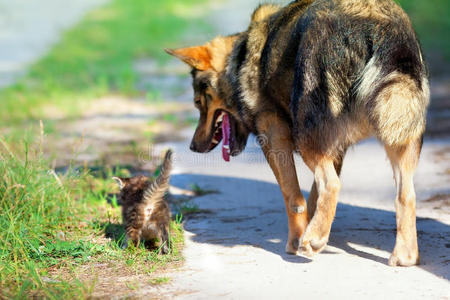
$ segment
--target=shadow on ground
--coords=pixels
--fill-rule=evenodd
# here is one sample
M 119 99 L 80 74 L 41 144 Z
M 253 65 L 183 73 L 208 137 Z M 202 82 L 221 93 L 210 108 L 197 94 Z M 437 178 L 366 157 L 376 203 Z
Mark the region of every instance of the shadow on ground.
M 200 209 L 204 209 L 212 213 L 199 214 L 186 222 L 185 229 L 193 233 L 193 240 L 198 243 L 207 243 L 230 247 L 238 245 L 247 245 L 261 248 L 280 256 L 285 260 L 294 263 L 306 263 L 312 261 L 298 256 L 287 255 L 284 251 L 287 234 L 287 219 L 284 206 L 278 185 L 271 183 L 254 180 L 226 177 L 185 174 L 181 174 L 172 176 L 172 184 L 182 186 L 189 182 L 194 182 L 214 187 L 220 187 L 220 193 L 196 198 L 195 202 Z M 395 212 L 343 204 L 339 204 L 333 225 L 329 245 L 339 248 L 348 253 L 383 264 L 387 265 L 387 257 L 382 257 L 360 249 L 366 247 L 391 252 L 394 246 L 396 230 Z M 433 219 L 423 218 L 417 218 L 417 224 L 421 262 L 421 268 L 445 279 L 450 280 L 450 226 Z M 340 255 L 326 249 L 320 255 Z M 356 249 L 355 245 L 363 246 Z M 306 198 L 307 193 L 303 191 Z
M 104 223 L 100 224 L 101 228 L 104 228 L 105 237 L 112 239 L 115 242 L 121 247 L 123 246 L 123 243 L 125 235 L 125 230 L 122 224 L 114 223 L 106 222 L 108 223 Z

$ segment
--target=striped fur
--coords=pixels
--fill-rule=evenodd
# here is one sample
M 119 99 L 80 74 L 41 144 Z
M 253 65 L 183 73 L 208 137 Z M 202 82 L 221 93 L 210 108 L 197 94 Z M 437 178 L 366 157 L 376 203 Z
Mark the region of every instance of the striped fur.
M 173 152 L 169 149 L 165 155 L 164 160 L 160 168 L 160 172 L 156 179 L 151 180 L 147 177 L 142 175 L 129 178 L 123 178 L 113 177 L 118 182 L 120 189 L 119 198 L 122 204 L 122 217 L 126 232 L 126 238 L 124 246 L 128 246 L 128 240 L 131 240 L 136 246 L 142 241 L 153 244 L 155 240 L 159 241 L 156 245 L 160 250 L 164 254 L 169 252 L 169 230 L 171 217 L 170 208 L 164 197 L 169 187 L 170 174 L 172 166 Z

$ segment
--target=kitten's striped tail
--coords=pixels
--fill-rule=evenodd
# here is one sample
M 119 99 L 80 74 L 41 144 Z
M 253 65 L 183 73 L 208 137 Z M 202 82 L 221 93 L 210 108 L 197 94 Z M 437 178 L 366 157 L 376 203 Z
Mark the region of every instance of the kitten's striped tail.
M 145 201 L 151 202 L 155 202 L 162 201 L 165 194 L 169 187 L 169 183 L 172 166 L 173 156 L 173 151 L 170 149 L 166 152 L 164 160 L 161 166 L 159 175 L 157 177 L 151 184 L 144 193 L 144 197 Z

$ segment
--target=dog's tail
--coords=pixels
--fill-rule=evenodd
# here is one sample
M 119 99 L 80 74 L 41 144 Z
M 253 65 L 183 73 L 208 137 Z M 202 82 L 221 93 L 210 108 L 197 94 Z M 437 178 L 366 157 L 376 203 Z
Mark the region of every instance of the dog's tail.
M 426 74 L 419 70 L 415 78 L 408 74 L 404 74 L 398 71 L 393 71 L 385 74 L 374 56 L 366 66 L 360 79 L 357 85 L 357 98 L 366 108 L 370 125 L 373 127 L 375 136 L 388 145 L 402 145 L 412 140 L 417 140 L 422 136 L 425 129 L 426 116 L 426 112 L 429 101 L 429 88 Z
M 156 179 L 154 180 L 144 193 L 144 197 L 145 201 L 151 202 L 155 202 L 162 201 L 164 196 L 167 191 L 169 187 L 169 183 L 172 166 L 173 156 L 173 151 L 170 149 L 166 152 L 164 160 L 160 168 L 160 172 Z

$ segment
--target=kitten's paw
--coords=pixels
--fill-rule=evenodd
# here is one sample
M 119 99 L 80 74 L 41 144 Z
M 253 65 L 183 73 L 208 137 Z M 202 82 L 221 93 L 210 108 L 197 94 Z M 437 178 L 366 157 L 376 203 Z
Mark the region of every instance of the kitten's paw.
M 164 254 L 168 254 L 170 251 L 169 246 L 168 248 L 167 244 L 164 244 L 162 248 L 161 249 L 161 253 Z

